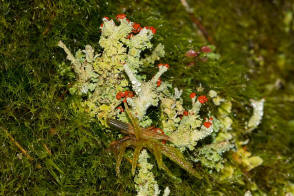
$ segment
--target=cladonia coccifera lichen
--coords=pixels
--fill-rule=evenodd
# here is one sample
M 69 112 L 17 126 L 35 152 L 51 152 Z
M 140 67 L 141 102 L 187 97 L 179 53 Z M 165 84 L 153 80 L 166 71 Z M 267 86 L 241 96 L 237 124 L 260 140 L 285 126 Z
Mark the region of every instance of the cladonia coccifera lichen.
M 182 91 L 174 87 L 169 83 L 159 78 L 173 66 L 160 62 L 160 58 L 164 57 L 165 53 L 163 44 L 159 44 L 154 48 L 152 38 L 156 33 L 156 29 L 150 26 L 144 27 L 127 19 L 126 15 L 120 13 L 115 20 L 104 17 L 100 26 L 101 36 L 99 42 L 100 50 L 95 51 L 93 46 L 88 45 L 82 50 L 78 50 L 74 56 L 62 41 L 58 42 L 59 47 L 63 48 L 75 74 L 75 81 L 70 88 L 71 94 L 80 96 L 81 108 L 91 116 L 93 120 L 97 120 L 107 129 L 107 119 L 112 118 L 129 123 L 125 110 L 124 103 L 128 104 L 132 115 L 136 117 L 142 127 L 149 127 L 154 123 L 147 113 L 151 106 L 158 109 L 159 118 L 158 123 L 163 134 L 167 135 L 173 141 L 163 144 L 176 147 L 182 152 L 189 151 L 189 159 L 197 162 L 213 171 L 230 171 L 230 177 L 234 172 L 234 167 L 226 162 L 225 152 L 235 149 L 238 157 L 238 163 L 243 164 L 250 170 L 262 163 L 262 159 L 258 157 L 250 158 L 251 154 L 245 153 L 240 146 L 236 144 L 237 139 L 232 130 L 233 121 L 231 117 L 232 105 L 231 100 L 220 97 L 215 90 L 211 90 L 206 94 L 201 91 L 195 91 L 190 94 L 191 105 L 187 107 L 183 105 Z M 137 190 L 139 194 L 147 191 L 154 196 L 159 192 L 158 186 L 151 171 L 150 164 L 146 162 L 147 158 L 147 153 L 144 149 L 139 157 L 140 168 L 135 179 Z M 248 122 L 248 129 L 255 128 L 260 122 L 262 116 L 259 110 L 255 109 L 254 117 Z M 219 59 L 219 55 L 214 53 L 212 47 L 205 46 L 200 49 L 206 57 L 215 60 Z M 144 68 L 153 66 L 158 72 L 147 81 L 148 76 L 142 72 Z M 66 73 L 67 66 L 61 65 L 59 70 L 61 74 Z M 215 113 L 210 112 L 210 107 L 218 107 Z M 211 138 L 204 142 L 198 143 L 207 137 Z M 263 105 L 263 101 L 253 103 Z M 140 183 L 147 182 L 146 186 Z M 255 163 L 249 164 L 250 160 Z M 150 51 L 143 55 L 145 51 Z

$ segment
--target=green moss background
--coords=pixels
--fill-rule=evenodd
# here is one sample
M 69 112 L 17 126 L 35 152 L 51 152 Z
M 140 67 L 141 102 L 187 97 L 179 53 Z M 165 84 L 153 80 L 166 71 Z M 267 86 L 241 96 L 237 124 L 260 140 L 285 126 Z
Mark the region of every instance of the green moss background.
M 154 26 L 157 30 L 154 43 L 164 43 L 166 51 L 165 61 L 172 65 L 164 79 L 169 79 L 174 85 L 184 89 L 184 96 L 188 97 L 189 93 L 201 83 L 207 90 L 212 89 L 217 90 L 222 96 L 232 100 L 233 108 L 234 130 L 242 140 L 250 139 L 248 150 L 264 159 L 264 163 L 248 173 L 241 173 L 244 183 L 230 182 L 221 184 L 207 173 L 206 180 L 199 181 L 185 173 L 172 163 L 168 162 L 169 167 L 174 166 L 174 172 L 183 179 L 183 183 L 177 185 L 155 166 L 154 172 L 161 188 L 169 186 L 173 195 L 242 195 L 256 183 L 258 188 L 253 194 L 284 195 L 287 184 L 294 181 L 294 78 L 294 1 L 274 0 L 270 1 L 260 0 L 235 1 L 227 0 L 192 0 L 188 1 L 195 17 L 199 19 L 212 39 L 217 51 L 221 56 L 220 62 L 202 62 L 197 59 L 192 67 L 186 65 L 193 62 L 185 57 L 185 52 L 190 49 L 199 50 L 201 46 L 209 44 L 199 31 L 198 27 L 191 21 L 191 15 L 187 13 L 179 0 L 132 1 L 128 0 L 114 1 L 96 0 L 62 0 L 58 1 L 42 0 L 0 0 L 0 170 L 0 195 L 51 195 L 57 193 L 61 195 L 89 194 L 98 195 L 134 195 L 135 191 L 129 163 L 125 160 L 121 169 L 122 177 L 117 179 L 115 172 L 115 159 L 107 150 L 108 144 L 117 137 L 117 132 L 106 134 L 96 122 L 90 122 L 89 116 L 68 105 L 74 103 L 78 104 L 77 98 L 70 96 L 67 90 L 71 81 L 60 77 L 56 68 L 66 57 L 63 51 L 55 45 L 62 39 L 73 52 L 89 43 L 98 50 L 99 28 L 103 16 L 114 17 L 119 13 L 126 13 L 128 18 L 145 26 Z M 244 133 L 244 126 L 251 114 L 250 99 L 265 98 L 265 114 L 261 125 L 250 135 Z M 29 161 L 10 140 L 4 129 L 8 131 L 35 160 Z

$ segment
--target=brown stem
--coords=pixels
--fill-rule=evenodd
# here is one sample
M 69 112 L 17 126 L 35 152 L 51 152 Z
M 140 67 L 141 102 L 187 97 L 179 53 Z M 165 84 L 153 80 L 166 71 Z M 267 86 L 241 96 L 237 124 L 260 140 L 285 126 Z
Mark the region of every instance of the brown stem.
M 48 0 L 47 5 L 48 5 L 47 10 L 48 8 L 51 12 L 51 14 L 48 22 L 43 32 L 42 31 L 42 36 L 45 36 L 50 30 L 52 26 L 52 22 L 56 16 L 56 11 L 55 13 L 56 7 L 53 0 L 52 2 L 49 0 Z
M 46 144 L 43 144 L 43 145 L 44 148 L 51 157 L 52 153 L 51 151 Z
M 205 28 L 201 23 L 200 20 L 195 17 L 193 13 L 191 13 L 189 14 L 190 18 L 194 24 L 196 24 L 199 29 L 200 30 L 202 34 L 205 38 L 210 44 L 214 44 L 214 42 L 211 36 L 209 36 L 209 35 Z
M 34 160 L 22 146 L 16 141 L 8 131 L 8 130 L 2 127 L 0 127 L 1 128 L 3 129 L 9 138 L 11 142 L 15 144 L 18 149 L 31 161 L 32 161 Z
M 209 36 L 209 35 L 204 26 L 203 26 L 198 18 L 196 18 L 193 12 L 193 9 L 191 9 L 186 0 L 180 0 L 181 3 L 184 7 L 186 11 L 187 12 L 188 12 L 190 18 L 195 25 L 196 23 L 196 25 L 205 39 L 211 44 L 214 44 L 214 42 L 211 36 Z

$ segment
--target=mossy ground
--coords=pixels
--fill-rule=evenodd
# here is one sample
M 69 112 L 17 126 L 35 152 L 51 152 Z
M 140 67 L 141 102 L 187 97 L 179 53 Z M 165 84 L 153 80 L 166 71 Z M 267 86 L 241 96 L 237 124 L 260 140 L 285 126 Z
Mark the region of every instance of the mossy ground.
M 183 179 L 183 184 L 175 184 L 162 172 L 155 167 L 154 171 L 159 184 L 163 187 L 168 185 L 172 191 L 172 195 L 215 195 L 221 192 L 227 195 L 241 195 L 251 186 L 251 182 L 255 181 L 260 191 L 272 195 L 281 195 L 286 184 L 290 181 L 294 182 L 294 154 L 292 150 L 294 146 L 294 51 L 293 22 L 285 25 L 285 15 L 294 11 L 294 3 L 290 1 L 264 1 L 260 0 L 236 1 L 225 0 L 189 1 L 190 5 L 194 10 L 194 15 L 199 19 L 214 42 L 217 52 L 221 54 L 221 63 L 207 63 L 196 61 L 194 66 L 187 67 L 188 60 L 184 55 L 189 48 L 198 49 L 207 43 L 180 2 L 175 0 L 147 1 L 118 1 L 80 0 L 42 1 L 0 0 L 0 123 L 2 128 L 0 132 L 0 195 L 51 195 L 57 193 L 61 195 L 81 194 L 112 195 L 134 195 L 135 191 L 129 164 L 125 161 L 121 169 L 122 177 L 116 178 L 114 157 L 106 151 L 108 143 L 117 137 L 117 133 L 105 133 L 96 123 L 90 122 L 88 116 L 68 106 L 77 100 L 66 92 L 69 81 L 58 76 L 57 65 L 64 61 L 65 55 L 61 48 L 56 47 L 58 41 L 63 40 L 73 52 L 89 43 L 98 49 L 99 32 L 98 28 L 103 16 L 115 17 L 116 14 L 125 12 L 130 19 L 147 26 L 154 26 L 157 30 L 154 42 L 164 44 L 167 52 L 164 61 L 170 64 L 171 68 L 165 79 L 170 79 L 174 85 L 185 89 L 184 96 L 188 97 L 189 93 L 201 82 L 205 89 L 216 89 L 222 96 L 233 100 L 233 109 L 234 129 L 241 139 L 250 139 L 249 150 L 264 159 L 263 165 L 242 175 L 247 182 L 243 185 L 235 183 L 218 184 L 212 179 L 199 181 L 183 173 L 179 167 L 172 171 Z M 250 135 L 244 134 L 244 122 L 249 118 L 252 111 L 249 102 L 250 98 L 266 98 L 265 114 L 261 125 Z M 30 162 L 9 139 L 4 130 L 5 128 L 33 158 Z

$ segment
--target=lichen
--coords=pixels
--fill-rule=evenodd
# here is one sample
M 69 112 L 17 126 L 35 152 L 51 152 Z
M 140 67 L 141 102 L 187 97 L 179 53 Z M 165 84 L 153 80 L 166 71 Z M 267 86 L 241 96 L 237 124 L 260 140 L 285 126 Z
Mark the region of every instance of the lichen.
M 263 116 L 263 112 L 265 99 L 257 100 L 255 100 L 251 99 L 250 101 L 253 108 L 253 113 L 251 117 L 248 122 L 247 127 L 246 125 L 247 132 L 251 132 L 258 127 L 258 126 L 261 122 Z
M 104 49 L 98 45 L 100 35 L 99 28 L 103 16 L 113 16 L 119 12 L 127 12 L 133 20 L 145 25 L 154 25 L 158 32 L 154 37 L 154 48 L 140 54 L 146 57 L 155 51 L 160 41 L 166 52 L 163 61 L 172 67 L 163 75 L 162 83 L 168 80 L 183 91 L 184 110 L 189 107 L 189 93 L 195 90 L 195 85 L 202 84 L 203 91 L 198 93 L 206 94 L 212 88 L 219 96 L 232 102 L 232 111 L 228 116 L 232 119 L 231 129 L 225 135 L 231 134 L 231 140 L 249 140 L 245 146 L 252 154 L 261 156 L 264 161 L 263 165 L 247 172 L 231 159 L 231 151 L 222 155 L 225 160 L 224 169 L 218 173 L 207 174 L 200 162 L 194 165 L 196 169 L 203 170 L 203 175 L 208 181 L 194 179 L 175 165 L 171 171 L 182 177 L 183 183 L 176 185 L 164 173 L 156 168 L 153 156 L 148 160 L 154 164 L 153 172 L 160 186 L 170 186 L 173 195 L 243 195 L 249 189 L 253 195 L 293 195 L 294 77 L 293 77 L 294 1 L 188 1 L 189 0 L 153 1 L 107 0 L 97 1 L 0 1 L 0 126 L 5 127 L 20 145 L 36 160 L 30 163 L 6 136 L 5 132 L 0 131 L 0 195 L 136 195 L 134 185 L 128 170 L 128 162 L 124 160 L 121 178 L 117 178 L 113 172 L 114 158 L 104 148 L 111 141 L 122 136 L 117 131 L 107 130 L 100 125 L 97 115 L 90 117 L 80 103 L 89 98 L 84 93 L 81 100 L 77 90 L 73 96 L 68 93 L 75 86 L 77 76 L 61 48 L 55 48 L 61 38 L 74 56 L 79 47 L 83 54 L 84 46 L 91 45 L 95 52 L 101 54 Z M 265 97 L 264 114 L 261 123 L 253 133 L 244 133 L 244 124 L 252 115 L 249 98 L 259 99 Z M 192 49 L 197 53 L 203 45 L 215 43 L 216 51 L 222 54 L 219 60 L 211 62 L 210 59 L 185 57 L 185 52 Z M 138 79 L 148 81 L 158 69 L 152 67 L 161 61 L 144 61 Z M 161 126 L 160 109 L 151 107 L 146 113 L 152 118 L 144 126 Z M 204 118 L 209 110 L 214 117 L 218 110 L 212 105 L 213 97 L 202 109 L 200 113 Z M 195 150 L 212 142 L 212 135 L 198 142 Z M 126 123 L 128 121 L 120 107 L 115 110 L 115 116 Z M 224 173 L 228 176 L 224 182 L 217 184 L 217 175 Z M 50 159 L 65 173 L 61 175 L 49 162 Z M 255 181 L 258 186 L 258 191 L 252 191 L 249 184 Z M 200 24 L 213 42 L 208 41 L 198 25 Z M 186 12 L 181 2 L 187 1 L 190 12 Z M 41 145 L 46 144 L 53 154 L 49 155 Z M 193 152 L 183 152 L 188 160 Z M 98 106 L 94 102 L 91 106 L 94 109 Z M 56 72 L 59 66 L 64 72 Z M 168 167 L 172 164 L 166 159 Z
M 234 152 L 233 157 L 233 158 L 237 163 L 241 165 L 248 171 L 249 171 L 258 166 L 262 164 L 263 163 L 263 159 L 261 157 L 257 156 L 252 156 L 252 153 L 247 151 L 246 147 L 238 146 L 238 148 L 236 152 Z
M 137 175 L 136 175 L 134 180 L 136 184 L 135 187 L 136 187 L 137 195 L 138 196 L 146 196 L 150 195 L 155 196 L 159 195 L 161 191 L 160 192 L 159 187 L 156 180 L 155 179 L 154 175 L 151 170 L 152 170 L 153 166 L 152 164 L 148 163 L 148 160 L 150 157 L 145 149 L 141 151 L 138 162 L 140 166 L 140 168 L 138 171 Z M 170 191 L 168 187 L 166 187 L 163 194 L 164 196 L 168 196 Z
M 164 132 L 172 138 L 174 142 L 174 144 L 182 150 L 188 149 L 193 150 L 196 145 L 198 141 L 210 135 L 213 131 L 213 126 L 209 126 L 212 124 L 213 120 L 212 118 L 207 121 L 208 125 L 205 125 L 204 119 L 199 115 L 202 105 L 206 103 L 207 99 L 204 95 L 196 97 L 196 93 L 191 93 L 191 98 L 192 106 L 190 110 L 185 110 L 182 104 L 183 102 L 180 96 L 178 89 L 175 89 L 175 93 L 169 96 L 165 96 L 161 99 L 162 105 L 161 104 L 162 112 L 162 118 L 163 128 Z
M 157 30 L 152 27 L 142 27 L 137 23 L 129 21 L 124 14 L 117 15 L 117 22 L 104 16 L 101 28 L 101 34 L 99 45 L 103 49 L 96 54 L 91 46 L 87 45 L 84 51 L 78 50 L 74 57 L 63 43 L 59 41 L 59 46 L 63 48 L 72 64 L 72 68 L 75 72 L 76 81 L 71 88 L 72 93 L 81 96 L 81 107 L 95 119 L 99 120 L 102 125 L 107 129 L 106 118 L 115 118 L 127 123 L 128 119 L 124 111 L 127 103 L 130 107 L 131 114 L 137 118 L 141 127 L 149 127 L 154 124 L 147 112 L 150 107 L 159 108 L 160 117 L 157 123 L 170 140 L 166 145 L 174 146 L 182 151 L 192 151 L 188 157 L 195 162 L 200 162 L 203 167 L 207 167 L 211 171 L 224 172 L 223 178 L 231 178 L 234 174 L 234 169 L 231 165 L 225 166 L 226 160 L 224 153 L 236 149 L 235 156 L 238 163 L 243 165 L 249 171 L 262 163 L 262 159 L 257 156 L 251 156 L 250 152 L 244 151 L 236 144 L 238 140 L 235 134 L 231 132 L 233 121 L 231 117 L 232 107 L 232 102 L 218 95 L 217 91 L 211 90 L 205 96 L 205 89 L 200 85 L 190 96 L 191 104 L 188 108 L 184 103 L 182 96 L 183 91 L 173 87 L 169 82 L 163 81 L 159 78 L 170 68 L 168 64 L 159 63 L 157 72 L 150 80 L 146 80 L 147 76 L 141 72 L 144 67 L 152 68 L 165 54 L 163 45 L 159 44 L 153 49 L 152 39 Z M 152 165 L 147 162 L 147 152 L 143 150 L 139 158 L 140 170 L 135 179 L 138 195 L 159 194 L 158 186 L 151 171 Z M 221 56 L 213 52 L 216 48 L 212 45 L 203 46 L 198 54 L 203 59 L 218 60 Z M 258 125 L 262 116 L 259 110 L 254 110 L 254 123 L 252 117 L 249 122 L 250 129 Z M 63 74 L 69 72 L 63 64 L 59 73 Z M 211 107 L 217 107 L 213 115 Z M 149 55 L 141 54 L 149 50 Z M 209 136 L 209 140 L 203 141 Z
M 140 155 L 139 158 L 138 162 L 140 166 L 140 168 L 137 175 L 136 175 L 134 180 L 136 184 L 137 195 L 158 195 L 160 191 L 159 192 L 159 187 L 151 170 L 153 167 L 153 165 L 149 163 L 148 162 L 148 161 L 149 156 L 146 150 L 143 150 Z
M 101 27 L 101 35 L 99 43 L 103 50 L 95 54 L 94 49 L 88 44 L 84 51 L 78 50 L 74 57 L 61 40 L 58 46 L 64 49 L 67 55 L 67 59 L 71 61 L 76 77 L 76 81 L 69 91 L 73 94 L 83 95 L 82 108 L 92 116 L 97 117 L 100 122 L 106 126 L 106 118 L 116 116 L 115 110 L 122 100 L 115 98 L 118 92 L 129 90 L 131 83 L 136 94 L 140 95 L 134 101 L 128 100 L 134 108 L 138 111 L 138 115 L 142 118 L 150 105 L 156 105 L 158 101 L 157 94 L 150 96 L 151 99 L 146 101 L 147 94 L 152 92 L 156 85 L 157 78 L 141 85 L 138 78 L 134 75 L 144 64 L 150 64 L 157 60 L 164 55 L 164 49 L 163 45 L 159 44 L 151 55 L 141 59 L 141 52 L 152 47 L 151 40 L 153 36 L 152 30 L 145 28 L 135 35 L 132 32 L 134 23 L 128 21 L 127 17 L 118 18 L 119 25 L 116 25 L 114 21 L 104 17 Z M 161 68 L 159 74 L 155 75 L 158 79 L 162 73 L 166 71 L 165 68 Z M 125 71 L 128 75 L 130 80 L 124 75 Z M 63 66 L 61 72 L 65 72 Z M 141 95 L 143 91 L 146 94 Z M 140 90 L 144 87 L 144 91 Z
M 131 70 L 128 64 L 125 64 L 124 66 L 126 74 L 127 74 L 129 78 L 132 85 L 132 88 L 137 96 L 132 99 L 131 98 L 127 99 L 129 105 L 130 104 L 131 105 L 133 110 L 136 111 L 135 114 L 140 120 L 144 117 L 148 108 L 152 106 L 158 106 L 159 98 L 159 94 L 162 90 L 161 88 L 157 88 L 157 82 L 162 74 L 167 71 L 167 67 L 165 66 L 159 66 L 159 70 L 157 74 L 149 81 L 147 82 L 143 82 L 137 79 L 133 72 Z
M 220 171 L 224 168 L 223 163 L 224 163 L 223 154 L 224 153 L 227 151 L 228 151 L 234 147 L 235 146 L 228 141 L 222 141 L 224 142 L 215 143 L 199 148 L 195 151 L 195 157 L 196 157 L 195 161 L 199 161 L 206 167 L 210 169 L 214 169 L 219 172 Z

